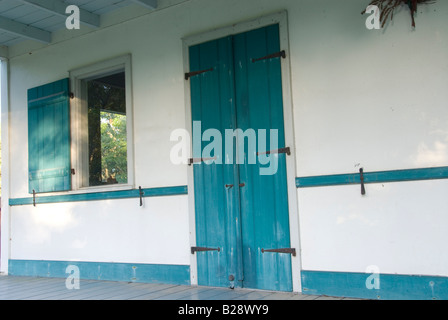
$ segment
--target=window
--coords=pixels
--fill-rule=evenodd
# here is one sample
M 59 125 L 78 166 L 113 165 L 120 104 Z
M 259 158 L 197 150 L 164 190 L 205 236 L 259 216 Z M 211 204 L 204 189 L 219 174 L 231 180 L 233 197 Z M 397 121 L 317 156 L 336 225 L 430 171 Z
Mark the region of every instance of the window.
M 104 187 L 108 188 L 133 185 L 132 127 L 131 114 L 132 106 L 130 82 L 130 55 L 101 63 L 75 70 L 70 73 L 71 82 L 74 90 L 74 98 L 72 138 L 74 142 L 72 146 L 72 157 L 76 175 L 73 178 L 73 189 L 93 187 Z

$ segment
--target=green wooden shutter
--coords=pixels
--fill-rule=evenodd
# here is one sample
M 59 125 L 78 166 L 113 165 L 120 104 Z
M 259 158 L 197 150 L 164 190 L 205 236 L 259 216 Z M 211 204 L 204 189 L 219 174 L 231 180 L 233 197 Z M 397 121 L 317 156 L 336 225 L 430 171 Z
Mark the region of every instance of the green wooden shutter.
M 68 78 L 27 90 L 28 92 L 28 122 L 29 190 L 30 194 L 34 191 L 38 193 L 70 190 L 71 184 L 70 155 L 70 125 L 69 102 L 69 80 Z

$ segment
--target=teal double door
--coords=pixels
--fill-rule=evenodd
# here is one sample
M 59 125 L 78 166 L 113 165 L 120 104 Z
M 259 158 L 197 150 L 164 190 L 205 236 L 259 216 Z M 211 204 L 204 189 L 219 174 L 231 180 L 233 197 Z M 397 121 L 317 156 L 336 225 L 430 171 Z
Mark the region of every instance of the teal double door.
M 190 73 L 185 76 L 190 81 L 193 130 L 193 157 L 190 161 L 194 169 L 195 216 L 196 226 L 196 246 L 190 249 L 197 257 L 198 284 L 206 286 L 239 287 L 281 291 L 292 291 L 291 257 L 296 251 L 290 247 L 289 217 L 286 170 L 286 160 L 289 150 L 285 145 L 282 90 L 281 61 L 284 54 L 280 48 L 278 24 L 189 47 Z

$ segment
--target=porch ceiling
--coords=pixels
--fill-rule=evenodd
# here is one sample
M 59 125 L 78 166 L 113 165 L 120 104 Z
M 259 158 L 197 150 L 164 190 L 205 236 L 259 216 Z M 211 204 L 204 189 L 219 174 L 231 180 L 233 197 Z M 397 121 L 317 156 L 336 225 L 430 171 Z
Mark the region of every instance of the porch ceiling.
M 29 39 L 43 43 L 51 43 L 52 33 L 61 29 L 66 28 L 65 22 L 70 14 L 66 13 L 67 6 L 72 5 L 78 6 L 80 10 L 80 24 L 93 28 L 97 28 L 101 27 L 101 16 L 107 13 L 132 5 L 138 5 L 152 10 L 157 8 L 157 0 L 0 0 L 0 49 L 10 46 Z

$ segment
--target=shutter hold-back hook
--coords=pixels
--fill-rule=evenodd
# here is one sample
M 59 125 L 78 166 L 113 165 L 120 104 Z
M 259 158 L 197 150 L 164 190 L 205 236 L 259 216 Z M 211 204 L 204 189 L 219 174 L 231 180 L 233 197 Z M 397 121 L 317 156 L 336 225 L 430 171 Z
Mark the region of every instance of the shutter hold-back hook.
M 143 187 L 139 186 L 139 193 L 140 203 L 140 207 L 144 206 L 143 205 L 143 200 L 142 202 L 143 193 L 142 188 Z
M 361 188 L 361 194 L 364 195 L 366 194 L 364 183 L 364 175 L 363 168 L 360 168 L 359 170 L 360 174 Z

